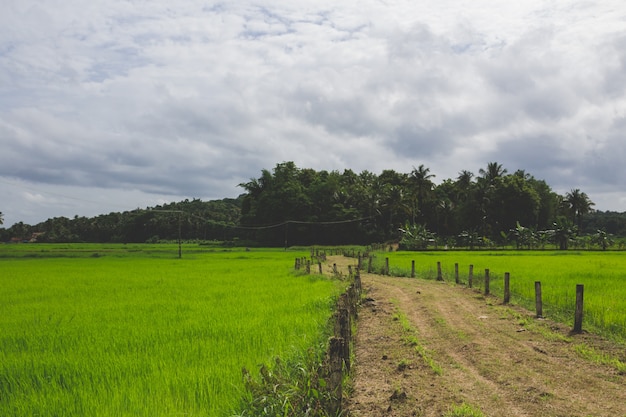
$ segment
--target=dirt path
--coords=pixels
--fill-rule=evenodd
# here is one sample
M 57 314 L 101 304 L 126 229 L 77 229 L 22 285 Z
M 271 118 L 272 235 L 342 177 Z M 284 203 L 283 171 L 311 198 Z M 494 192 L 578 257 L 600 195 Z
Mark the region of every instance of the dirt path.
M 361 274 L 366 298 L 360 312 L 356 339 L 354 377 L 350 395 L 345 402 L 344 409 L 349 416 L 442 416 L 463 404 L 480 411 L 486 416 L 597 416 L 626 417 L 626 376 L 609 366 L 592 363 L 577 353 L 577 346 L 587 346 L 598 352 L 608 352 L 624 361 L 626 357 L 625 349 L 588 334 L 568 335 L 569 329 L 547 320 L 536 320 L 531 313 L 515 307 L 503 306 L 500 301 L 464 287 L 440 282 Z M 335 256 L 331 261 L 344 269 L 355 260 Z

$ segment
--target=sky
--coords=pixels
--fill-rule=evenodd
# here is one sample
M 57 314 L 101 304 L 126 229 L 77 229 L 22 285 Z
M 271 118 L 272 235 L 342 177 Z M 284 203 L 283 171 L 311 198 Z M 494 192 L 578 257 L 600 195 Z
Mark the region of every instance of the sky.
M 170 1 L 166 0 L 7 0 L 0 15 L 0 208 L 7 228 L 19 220 L 32 225 L 52 217 L 92 216 L 194 198 L 209 200 L 235 197 L 244 192 L 240 185 L 283 162 L 292 160 L 299 168 L 380 173 L 387 168 L 406 173 L 422 164 L 431 170 L 435 183 L 456 178 L 462 169 L 475 173 L 495 161 L 512 173 L 519 169 L 547 182 L 560 195 L 577 188 L 586 193 L 599 210 L 626 211 L 626 5 L 622 0 L 525 0 L 521 2 L 486 0 L 361 0 Z

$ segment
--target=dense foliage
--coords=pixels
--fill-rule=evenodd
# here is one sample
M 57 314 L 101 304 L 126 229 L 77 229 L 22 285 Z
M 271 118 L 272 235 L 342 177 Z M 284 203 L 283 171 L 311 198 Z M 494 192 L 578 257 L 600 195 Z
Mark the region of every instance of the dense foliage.
M 16 239 L 21 241 L 34 239 L 38 242 L 58 242 L 131 243 L 154 242 L 162 240 L 177 240 L 179 236 L 186 240 L 222 240 L 232 238 L 232 228 L 239 224 L 241 199 L 227 199 L 204 202 L 198 199 L 194 199 L 124 212 L 114 212 L 97 216 L 92 218 L 75 216 L 74 218 L 58 217 L 49 219 L 44 222 L 32 226 L 20 222 L 7 229 L 0 229 L 1 241 Z
M 243 198 L 241 224 L 247 226 L 266 226 L 289 221 L 298 221 L 292 226 L 264 229 L 255 237 L 268 243 L 278 244 L 283 240 L 299 239 L 301 243 L 349 243 L 335 241 L 342 238 L 350 239 L 350 243 L 365 243 L 399 240 L 408 248 L 424 248 L 431 242 L 456 246 L 469 246 L 501 243 L 535 246 L 548 239 L 558 243 L 558 239 L 564 239 L 564 249 L 571 238 L 584 229 L 587 220 L 591 216 L 593 203 L 584 192 L 576 189 L 562 196 L 554 192 L 546 182 L 520 170 L 510 175 L 499 163 L 490 163 L 476 175 L 468 171 L 461 171 L 456 179 L 446 179 L 436 186 L 429 168 L 420 165 L 407 174 L 385 169 L 379 176 L 365 170 L 358 174 L 350 170 L 326 172 L 299 168 L 292 162 L 284 162 L 276 165 L 272 172 L 263 169 L 261 177 L 240 185 L 246 190 Z M 618 216 L 608 233 L 622 233 L 625 229 L 626 217 Z M 293 237 L 288 227 L 298 227 L 297 235 Z M 598 220 L 594 226 L 604 229 Z M 524 236 L 516 235 L 521 231 L 525 231 Z
M 238 198 L 205 202 L 195 199 L 150 208 L 93 217 L 54 218 L 33 226 L 18 223 L 7 229 L 0 228 L 0 240 L 29 239 L 38 232 L 37 241 L 60 242 L 152 242 L 175 239 L 236 241 L 240 243 L 282 246 L 318 244 L 368 244 L 373 242 L 402 241 L 406 248 L 422 248 L 431 244 L 470 247 L 508 244 L 526 248 L 541 247 L 549 242 L 563 249 L 570 247 L 575 237 L 588 236 L 576 244 L 582 246 L 596 243 L 606 249 L 613 236 L 626 236 L 626 213 L 593 211 L 594 204 L 584 192 L 574 189 L 564 195 L 556 194 L 547 183 L 521 170 L 509 174 L 499 163 L 491 162 L 476 175 L 463 169 L 455 179 L 446 179 L 436 184 L 429 168 L 421 165 L 406 174 L 387 169 L 377 175 L 368 171 L 357 173 L 348 169 L 341 172 L 299 168 L 292 161 L 276 164 L 273 170 L 262 169 L 261 176 L 239 185 L 245 192 Z

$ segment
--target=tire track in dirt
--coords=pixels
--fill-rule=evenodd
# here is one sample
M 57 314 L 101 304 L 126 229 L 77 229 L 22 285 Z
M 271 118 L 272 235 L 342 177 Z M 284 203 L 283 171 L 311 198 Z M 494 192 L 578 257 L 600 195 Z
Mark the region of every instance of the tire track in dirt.
M 467 403 L 482 411 L 485 416 L 555 416 L 626 416 L 626 377 L 610 367 L 591 363 L 581 358 L 573 349 L 577 343 L 590 343 L 597 348 L 609 343 L 591 335 L 578 335 L 569 337 L 564 327 L 546 320 L 535 320 L 529 312 L 515 307 L 504 306 L 495 298 L 483 296 L 474 290 L 441 282 L 389 277 L 361 273 L 366 296 L 359 318 L 355 354 L 355 363 L 351 394 L 345 401 L 344 409 L 349 416 L 442 416 L 454 406 Z M 412 329 L 411 333 L 442 371 L 440 376 L 421 358 L 415 347 L 406 342 L 407 332 L 399 322 L 398 315 L 403 316 Z M 330 261 L 346 269 L 355 260 L 338 257 Z

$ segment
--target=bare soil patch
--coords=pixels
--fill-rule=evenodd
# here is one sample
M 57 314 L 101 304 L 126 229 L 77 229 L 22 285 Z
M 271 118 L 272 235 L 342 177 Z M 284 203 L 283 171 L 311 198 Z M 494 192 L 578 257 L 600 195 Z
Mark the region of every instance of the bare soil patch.
M 626 376 L 610 366 L 598 364 L 583 358 L 576 350 L 576 346 L 583 344 L 599 352 L 605 352 L 626 361 L 624 347 L 590 334 L 571 335 L 568 327 L 543 319 L 535 319 L 532 313 L 514 306 L 502 305 L 500 300 L 452 283 L 389 277 L 361 273 L 366 298 L 360 310 L 356 336 L 352 386 L 344 404 L 344 414 L 352 416 L 443 416 L 455 406 L 466 404 L 488 416 L 564 416 L 626 416 Z M 356 263 L 352 258 L 334 257 L 329 261 L 347 270 L 347 265 Z

